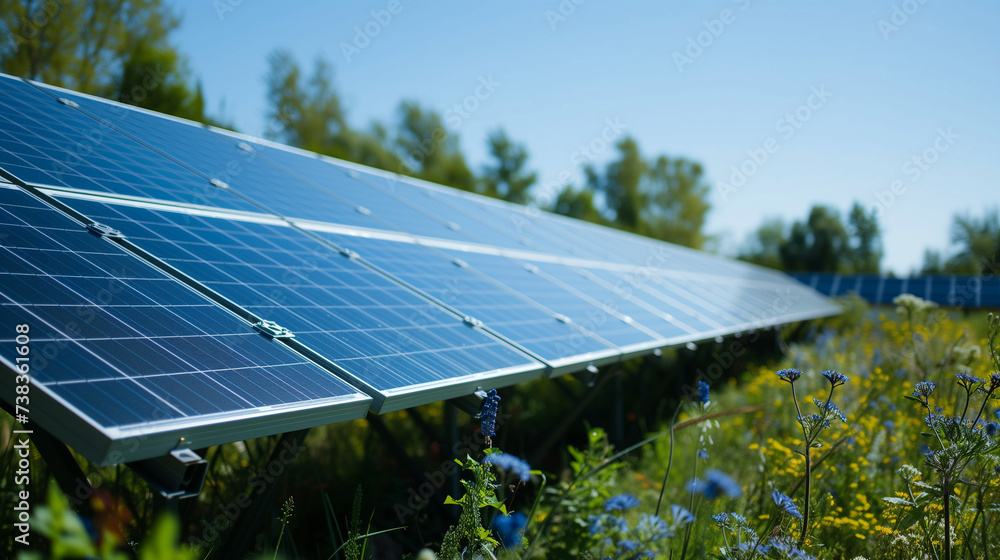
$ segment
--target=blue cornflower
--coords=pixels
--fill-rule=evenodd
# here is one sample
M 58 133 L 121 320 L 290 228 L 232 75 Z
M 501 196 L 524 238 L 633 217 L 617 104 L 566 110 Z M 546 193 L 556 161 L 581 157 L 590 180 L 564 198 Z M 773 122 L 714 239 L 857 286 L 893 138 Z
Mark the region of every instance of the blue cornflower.
M 802 371 L 798 369 L 792 368 L 788 368 L 786 369 L 782 369 L 775 372 L 781 379 L 792 384 L 802 376 Z
M 496 389 L 491 389 L 487 394 L 482 403 L 481 416 L 481 430 L 484 436 L 488 438 L 495 436 L 495 426 L 499 403 L 501 399 L 498 395 Z
M 589 532 L 591 537 L 607 533 L 624 532 L 628 530 L 628 524 L 624 519 L 606 514 L 588 516 L 589 528 Z
M 734 480 L 726 474 L 714 469 L 709 469 L 705 474 L 705 479 L 693 479 L 688 484 L 688 491 L 694 493 L 699 493 L 704 494 L 707 498 L 712 499 L 716 498 L 724 494 L 731 498 L 739 497 L 742 493 L 742 487 Z
M 522 481 L 526 481 L 530 480 L 531 476 L 530 472 L 531 468 L 527 462 L 511 454 L 505 453 L 494 453 L 485 457 L 484 463 L 493 465 L 504 471 L 514 472 Z
M 648 534 L 651 541 L 675 536 L 670 530 L 666 522 L 657 516 L 650 514 L 641 514 L 636 525 L 636 531 L 642 534 Z
M 771 539 L 769 542 L 772 548 L 782 553 L 782 557 L 797 560 L 809 560 L 815 558 L 795 546 L 795 545 L 783 539 Z
M 718 527 L 723 528 L 728 524 L 729 516 L 726 512 L 722 512 L 711 516 L 711 519 L 716 523 Z
M 827 418 L 839 417 L 845 424 L 847 421 L 846 417 L 841 412 L 837 406 L 831 402 L 828 403 L 813 397 L 814 404 L 824 413 L 823 416 Z
M 772 492 L 772 497 L 774 501 L 784 512 L 797 518 L 802 519 L 802 516 L 793 500 L 788 496 L 775 489 Z
M 741 515 L 736 513 L 731 513 L 732 516 L 737 522 L 738 523 L 742 525 L 746 524 L 746 519 L 745 517 Z
M 995 437 L 1000 429 L 1000 423 L 994 421 L 990 421 L 985 423 L 984 428 L 986 435 L 991 438 Z
M 823 428 L 830 428 L 830 423 L 828 418 L 817 414 L 810 414 L 798 418 L 799 423 L 803 425 L 808 433 L 810 432 L 821 424 Z
M 958 380 L 959 385 L 970 391 L 976 386 L 985 383 L 985 381 L 966 372 L 958 372 L 954 374 Z
M 704 381 L 698 381 L 698 397 L 699 403 L 703 404 L 703 405 L 708 403 L 710 399 L 710 391 L 709 384 Z
M 747 541 L 738 544 L 735 548 L 743 552 L 749 552 L 753 550 L 758 554 L 765 557 L 769 552 L 771 548 L 769 545 L 763 544 L 755 546 L 755 542 Z
M 618 542 L 617 547 L 619 555 L 629 552 L 638 548 L 640 544 L 638 541 L 627 539 Z
M 526 515 L 520 512 L 516 512 L 506 515 L 499 515 L 495 517 L 492 523 L 492 527 L 497 533 L 504 548 L 511 548 L 517 545 L 521 542 L 523 535 L 523 531 L 527 523 L 527 519 Z
M 617 511 L 625 511 L 633 508 L 637 506 L 642 502 L 635 496 L 630 494 L 620 494 L 607 499 L 604 503 L 604 508 L 606 512 Z
M 821 373 L 831 384 L 834 388 L 845 383 L 850 380 L 847 376 L 841 373 L 834 370 L 828 370 Z
M 709 455 L 705 449 L 700 449 L 697 453 L 698 458 L 704 459 L 708 459 Z
M 915 390 L 913 392 L 913 396 L 920 402 L 925 405 L 927 404 L 927 400 L 936 388 L 935 383 L 926 381 L 922 382 L 918 382 L 915 386 Z
M 680 527 L 686 525 L 695 521 L 695 515 L 682 506 L 675 504 L 671 505 L 671 513 L 674 527 Z

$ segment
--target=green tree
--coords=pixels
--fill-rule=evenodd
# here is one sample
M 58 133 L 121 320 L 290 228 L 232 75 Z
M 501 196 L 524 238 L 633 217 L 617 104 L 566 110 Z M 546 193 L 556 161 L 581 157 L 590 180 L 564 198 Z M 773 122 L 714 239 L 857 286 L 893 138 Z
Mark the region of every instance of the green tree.
M 850 267 L 851 271 L 858 273 L 868 273 L 879 274 L 883 252 L 881 240 L 881 231 L 876 216 L 868 212 L 856 201 L 852 207 L 848 218 Z
M 470 191 L 475 190 L 476 178 L 468 166 L 464 156 L 460 150 L 457 135 L 449 133 L 444 126 L 441 115 L 433 110 L 425 110 L 415 102 L 403 101 L 398 110 L 398 123 L 395 145 L 402 164 L 398 172 L 421 178 L 432 182 Z
M 268 57 L 269 69 L 265 78 L 268 91 L 268 117 L 271 124 L 266 133 L 270 138 L 304 149 L 382 169 L 396 171 L 401 167 L 401 160 L 386 147 L 389 142 L 386 128 L 375 122 L 370 133 L 352 129 L 348 124 L 346 114 L 333 81 L 333 66 L 321 58 L 316 59 L 311 75 L 305 76 L 296 60 L 287 50 L 275 50 Z
M 517 144 L 511 141 L 503 129 L 498 129 L 490 134 L 487 141 L 493 163 L 484 166 L 482 180 L 484 194 L 516 203 L 523 204 L 527 203 L 530 199 L 528 191 L 535 182 L 537 178 L 536 174 L 525 169 L 528 158 L 527 150 L 523 144 Z
M 819 205 L 812 207 L 806 222 L 796 221 L 793 225 L 786 241 L 780 248 L 782 268 L 787 271 L 842 272 L 849 271 L 850 253 L 848 235 L 841 221 L 839 212 L 835 208 Z
M 710 208 L 708 197 L 709 187 L 703 180 L 703 170 L 701 165 L 681 158 L 669 159 L 665 156 L 660 156 L 648 168 L 643 187 L 646 203 L 641 213 L 642 219 L 641 233 L 662 240 L 694 248 L 701 249 L 706 241 L 703 231 L 706 215 Z
M 616 145 L 619 153 L 619 158 L 607 165 L 603 172 L 599 172 L 589 164 L 585 169 L 588 188 L 603 194 L 606 206 L 613 214 L 615 223 L 618 227 L 631 231 L 638 231 L 642 212 L 646 198 L 640 187 L 648 168 L 640 153 L 638 145 L 632 137 L 627 137 Z
M 959 251 L 948 260 L 946 267 L 948 272 L 966 274 L 998 274 L 998 260 L 1000 260 L 1000 216 L 996 208 L 985 211 L 981 219 L 970 214 L 958 215 L 954 216 L 951 230 L 951 242 L 959 245 Z
M 98 0 L 76 1 L 0 0 L 0 26 L 4 39 L 0 43 L 0 70 L 10 74 L 96 95 L 195 120 L 205 121 L 204 102 L 199 87 L 189 87 L 189 72 L 183 59 L 169 41 L 169 35 L 180 25 L 180 19 L 160 0 Z
M 785 234 L 786 225 L 780 217 L 766 219 L 758 229 L 748 237 L 740 251 L 738 258 L 745 261 L 779 270 L 783 267 L 781 252 L 781 247 L 788 241 Z
M 574 218 L 596 223 L 606 224 L 607 222 L 601 215 L 594 201 L 594 191 L 589 189 L 576 189 L 571 185 L 566 185 L 558 194 L 551 208 L 553 212 Z

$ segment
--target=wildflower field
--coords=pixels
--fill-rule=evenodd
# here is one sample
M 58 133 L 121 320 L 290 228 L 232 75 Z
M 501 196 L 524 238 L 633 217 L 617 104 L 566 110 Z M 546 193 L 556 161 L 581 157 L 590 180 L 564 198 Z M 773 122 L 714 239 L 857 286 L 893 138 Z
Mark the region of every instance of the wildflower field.
M 486 444 L 458 459 L 453 471 L 464 472 L 459 490 L 395 527 L 369 522 L 376 511 L 394 507 L 388 501 L 363 502 L 359 491 L 350 516 L 337 515 L 331 507 L 320 507 L 330 535 L 322 547 L 296 536 L 296 525 L 315 523 L 315 516 L 291 509 L 328 489 L 291 485 L 257 552 L 268 558 L 490 558 L 505 559 L 756 558 L 905 559 L 1000 558 L 1000 317 L 944 311 L 912 296 L 900 296 L 896 308 L 872 309 L 855 300 L 846 300 L 844 315 L 811 325 L 809 336 L 789 345 L 781 357 L 717 379 L 688 375 L 685 395 L 662 424 L 645 430 L 647 438 L 618 450 L 602 427 L 580 425 L 587 438 L 565 450 L 566 466 L 558 472 L 532 468 L 524 457 L 509 453 L 504 442 L 515 441 L 502 415 L 516 405 L 492 390 L 485 398 L 481 419 L 463 418 L 481 428 Z M 54 492 L 47 514 L 46 531 L 59 547 L 94 556 L 113 557 L 113 535 L 95 539 Z M 149 522 L 149 558 L 227 558 L 224 552 L 188 541 L 180 550 L 164 544 L 199 529 L 168 519 Z M 421 552 L 398 551 L 385 546 L 386 532 L 420 533 Z M 440 510 L 450 515 L 437 537 L 427 527 Z M 222 472 L 210 475 L 209 485 L 233 484 Z M 222 450 L 245 462 L 247 448 Z M 366 497 L 380 489 L 362 486 Z

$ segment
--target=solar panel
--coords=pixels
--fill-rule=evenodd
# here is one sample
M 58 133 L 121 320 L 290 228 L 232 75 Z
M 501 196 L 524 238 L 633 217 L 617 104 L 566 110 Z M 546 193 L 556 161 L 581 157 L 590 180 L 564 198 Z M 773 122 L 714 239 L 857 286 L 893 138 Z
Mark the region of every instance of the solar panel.
M 480 389 L 575 371 L 664 347 L 837 312 L 836 307 L 780 273 L 651 239 L 325 157 L 72 92 L 0 75 L 0 175 L 18 186 L 0 186 L 16 214 L 29 220 L 1 231 L 4 313 L 29 314 L 40 326 L 42 342 L 62 345 L 53 366 L 38 373 L 50 422 L 80 425 L 89 453 L 106 459 L 124 434 L 152 434 L 140 455 L 173 449 L 182 433 L 200 443 L 228 441 L 363 415 L 365 407 L 384 412 L 467 394 Z M 126 241 L 102 239 L 80 226 L 94 219 L 126 234 Z M 64 327 L 81 301 L 95 319 L 67 333 Z M 102 283 L 125 286 L 123 295 L 107 301 L 93 299 Z M 279 338 L 271 340 L 249 328 L 255 327 Z
M 72 107 L 61 103 L 53 96 L 19 80 L 0 74 L 0 169 L 6 170 L 7 178 L 33 184 L 86 190 L 118 195 L 156 199 L 179 203 L 208 205 L 237 210 L 255 210 L 254 206 L 212 185 L 208 180 L 140 145 L 115 130 L 88 117 Z M 119 115 L 130 116 L 134 111 L 116 107 Z
M 448 312 L 409 289 L 283 222 L 266 217 L 243 220 L 76 199 L 69 204 L 89 217 L 123 232 L 131 241 L 257 317 L 275 322 L 295 333 L 296 339 L 341 368 L 345 376 L 374 397 L 373 411 L 388 411 L 469 393 L 482 383 L 505 384 L 539 377 L 545 365 L 480 330 L 463 323 L 462 317 Z
M 548 363 L 555 365 L 567 362 L 576 364 L 597 361 L 606 356 L 619 356 L 615 347 L 580 327 L 560 320 L 558 314 L 490 277 L 477 271 L 460 258 L 451 258 L 444 252 L 412 243 L 323 232 L 317 233 L 339 245 L 358 252 L 363 258 L 466 315 L 482 321 L 486 326 L 538 355 Z
M 288 429 L 363 417 L 371 399 L 275 340 L 267 340 L 248 324 L 193 291 L 20 189 L 0 187 L 0 322 L 5 328 L 0 340 L 9 349 L 18 341 L 14 325 L 26 325 L 30 361 L 17 362 L 4 352 L 0 360 L 11 372 L 27 362 L 32 383 L 29 418 L 69 442 L 93 461 L 114 463 L 161 455 L 177 447 L 200 447 L 265 435 Z M 14 375 L 3 374 L 0 378 L 13 395 Z

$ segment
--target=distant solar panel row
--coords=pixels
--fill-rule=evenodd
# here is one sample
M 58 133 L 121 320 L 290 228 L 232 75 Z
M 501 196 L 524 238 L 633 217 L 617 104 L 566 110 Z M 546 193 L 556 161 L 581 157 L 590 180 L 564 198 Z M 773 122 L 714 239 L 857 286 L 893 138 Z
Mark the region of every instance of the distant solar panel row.
M 836 312 L 830 303 L 779 273 L 520 206 L 508 204 L 97 99 L 0 75 L 0 175 L 17 185 L 0 186 L 7 221 L 15 225 L 3 240 L 3 258 L 13 263 L 0 278 L 4 326 L 26 321 L 38 324 L 39 340 L 64 347 L 33 380 L 53 401 L 39 419 L 66 441 L 84 438 L 87 456 L 116 463 L 123 438 L 140 433 L 156 436 L 128 454 L 128 460 L 158 455 L 177 445 L 207 445 L 364 415 L 366 405 L 378 413 L 467 394 L 474 390 L 568 372 L 669 346 Z M 64 329 L 76 307 L 115 319 Z M 129 286 L 128 297 L 99 300 L 94 291 L 107 282 Z M 250 325 L 270 321 L 291 332 L 295 338 L 260 336 Z M 95 221 L 124 235 L 101 238 L 83 227 Z M 83 417 L 86 435 L 59 424 L 75 416 Z M 13 370 L 15 363 L 4 353 L 0 359 Z
M 791 273 L 792 277 L 826 295 L 839 296 L 854 293 L 871 303 L 880 304 L 890 304 L 895 297 L 905 293 L 909 293 L 944 306 L 978 308 L 1000 308 L 1000 277 L 985 275 L 931 275 L 918 277 L 898 278 L 869 275 L 843 275 L 824 273 Z

